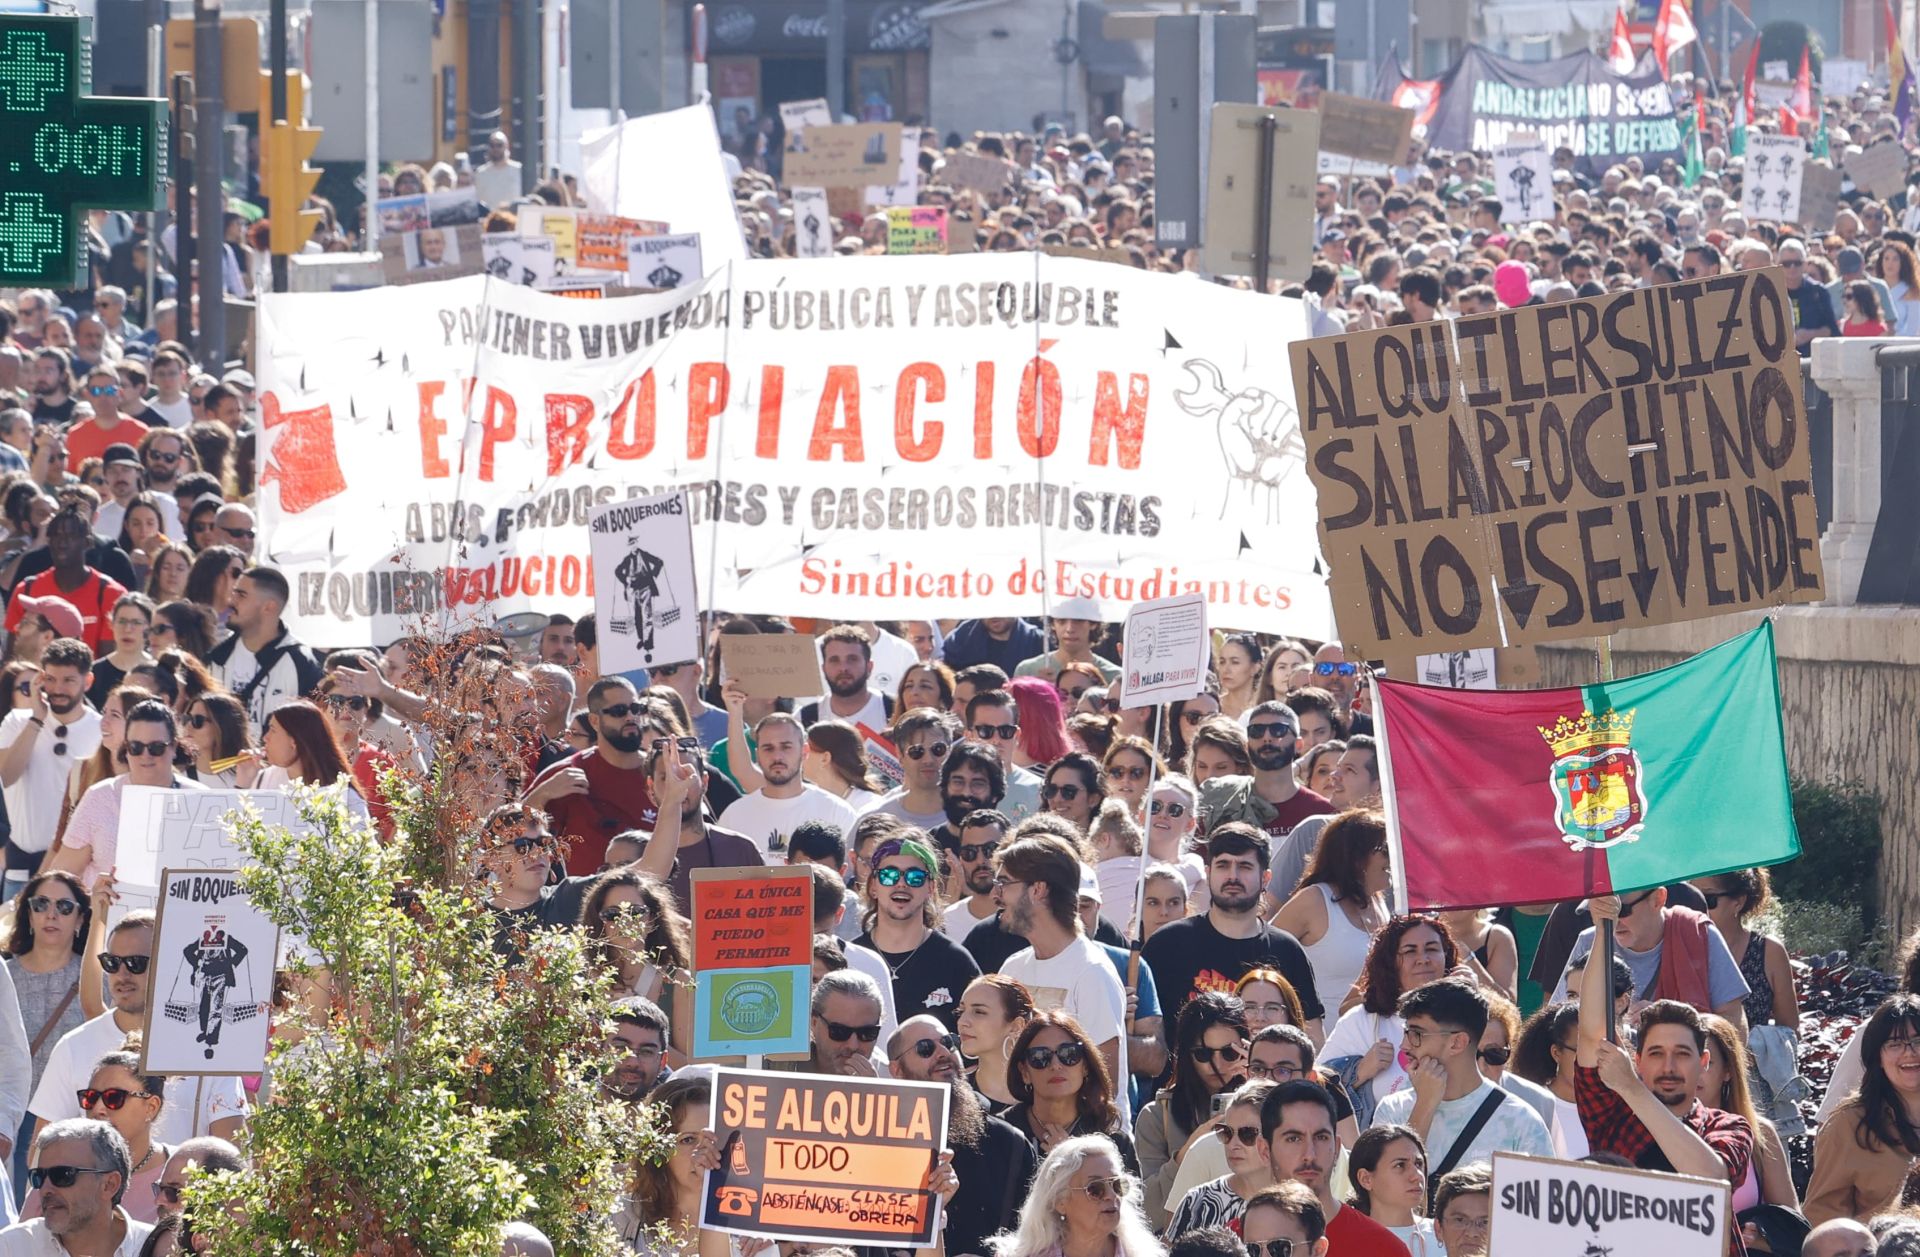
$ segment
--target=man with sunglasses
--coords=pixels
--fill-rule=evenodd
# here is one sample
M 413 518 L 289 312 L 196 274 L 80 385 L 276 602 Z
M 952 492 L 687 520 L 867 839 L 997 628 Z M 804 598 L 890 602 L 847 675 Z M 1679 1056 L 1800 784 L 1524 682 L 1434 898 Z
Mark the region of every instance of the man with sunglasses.
M 629 680 L 618 676 L 599 679 L 589 687 L 586 697 L 587 716 L 597 738 L 594 745 L 555 762 L 531 780 L 524 797 L 528 803 L 547 812 L 555 833 L 573 840 L 565 861 L 568 873 L 585 876 L 598 868 L 614 835 L 631 829 L 652 830 L 656 823 L 654 799 L 650 783 L 643 728 L 655 713 Z M 684 894 L 684 879 L 678 893 Z
M 94 956 L 99 969 L 88 963 L 81 980 L 98 982 L 103 971 L 110 1006 L 102 1014 L 81 1024 L 55 1042 L 28 1109 L 38 1121 L 36 1132 L 49 1124 L 83 1116 L 76 1094 L 86 1087 L 98 1058 L 118 1048 L 129 1034 L 142 1029 L 151 993 L 155 913 L 143 908 L 130 913 L 103 934 L 104 911 L 95 914 L 94 932 L 87 945 L 102 947 Z M 164 1106 L 151 1131 L 154 1145 L 176 1146 L 197 1135 L 211 1134 L 230 1140 L 237 1138 L 247 1107 L 238 1077 L 206 1077 L 190 1093 L 196 1100 Z
M 1287 1182 L 1263 1189 L 1248 1199 L 1241 1220 L 1242 1239 L 1247 1257 L 1328 1257 L 1329 1250 L 1324 1213 L 1319 1200 L 1313 1191 L 1297 1182 Z
M 966 705 L 966 736 L 987 748 L 997 757 L 1004 772 L 1005 786 L 1002 795 L 994 804 L 1016 822 L 1041 810 L 1043 780 L 1040 775 L 1016 764 L 1014 752 L 1019 738 L 1019 708 L 1010 692 L 996 688 L 977 693 Z
M 1530 1105 L 1486 1079 L 1479 1070 L 1479 1043 L 1490 1015 L 1487 1001 L 1477 988 L 1444 978 L 1403 994 L 1399 1007 L 1405 1026 L 1403 1049 L 1413 1062 L 1409 1070 L 1412 1084 L 1380 1099 L 1372 1124 L 1406 1124 L 1419 1134 L 1432 1160 L 1434 1178 L 1454 1168 L 1489 1161 L 1495 1151 L 1519 1152 L 1546 1157 L 1554 1156 L 1550 1134 L 1542 1118 Z
M 93 651 L 82 641 L 70 636 L 56 639 L 44 648 L 31 702 L 17 706 L 0 721 L 0 796 L 4 797 L 11 828 L 7 846 L 7 895 L 13 894 L 29 878 L 51 844 L 60 817 L 66 784 L 73 766 L 92 754 L 100 745 L 100 716 L 83 700 L 93 664 Z M 24 618 L 30 608 L 68 630 L 76 625 L 60 622 L 70 613 L 77 622 L 79 614 L 16 595 L 12 609 Z
M 1249 755 L 1254 770 L 1251 777 L 1233 776 L 1215 777 L 1202 785 L 1201 813 L 1210 818 L 1244 812 L 1238 819 L 1257 820 L 1269 840 L 1268 864 L 1273 864 L 1293 829 L 1311 816 L 1333 813 L 1333 806 L 1321 795 L 1300 785 L 1292 770 L 1299 753 L 1299 717 L 1287 703 L 1269 700 L 1251 708 L 1246 718 Z M 1292 888 L 1275 885 L 1269 891 L 1280 902 L 1292 893 Z
M 818 821 L 850 830 L 857 813 L 843 800 L 804 779 L 802 770 L 809 743 L 802 722 L 791 714 L 775 711 L 762 718 L 753 730 L 754 762 L 763 780 L 763 786 L 731 803 L 720 816 L 721 825 L 754 839 L 763 856 L 778 862 L 785 860 L 791 831 L 805 821 Z
M 858 1077 L 878 1077 L 881 1069 L 875 1059 L 876 1047 L 883 1033 L 881 992 L 876 980 L 865 973 L 851 968 L 827 972 L 813 987 L 810 1015 L 811 1056 L 804 1062 L 768 1062 L 769 1069 Z
M 891 728 L 890 737 L 899 752 L 904 785 L 885 796 L 869 810 L 883 812 L 931 832 L 946 822 L 945 802 L 941 787 L 943 768 L 948 752 L 960 735 L 960 722 L 948 713 L 922 708 L 904 713 Z
M 969 1082 L 956 1035 L 936 1018 L 922 1014 L 906 1020 L 887 1040 L 886 1049 L 891 1077 L 946 1086 L 951 1090 L 947 1139 L 959 1188 L 944 1210 L 945 1249 L 956 1254 L 988 1252 L 987 1237 L 1015 1229 L 1026 1189 L 1039 1165 L 1033 1143 L 1018 1129 L 988 1112 L 985 1101 Z
M 909 1016 L 924 1012 L 937 1016 L 950 1030 L 954 1027 L 959 997 L 981 970 L 967 950 L 938 929 L 942 919 L 936 892 L 940 866 L 924 831 L 908 830 L 877 845 L 867 886 L 867 902 L 873 906 L 868 931 L 853 941 L 880 954 L 890 974 L 894 1009 Z
M 1673 998 L 1703 1011 L 1712 1011 L 1732 1023 L 1744 1042 L 1747 1030 L 1743 1001 L 1751 991 L 1721 933 L 1704 913 L 1669 903 L 1668 888 L 1660 887 L 1610 898 L 1617 917 L 1615 955 L 1629 965 L 1634 977 L 1635 1002 Z M 1602 901 L 1593 900 L 1589 908 L 1597 924 L 1580 933 L 1569 959 L 1569 967 L 1593 952 Z M 1571 993 L 1564 973 L 1553 997 L 1558 1001 Z
M 157 1216 L 163 1219 L 183 1213 L 183 1193 L 190 1179 L 197 1174 L 240 1173 L 248 1167 L 245 1157 L 235 1145 L 219 1137 L 207 1135 L 188 1139 L 173 1149 L 158 1178 L 152 1185 Z
M 995 918 L 998 912 L 994 894 L 994 855 L 1012 827 L 1011 819 L 998 809 L 986 808 L 971 811 L 961 818 L 955 833 L 955 845 L 951 850 L 965 895 L 948 906 L 944 912 L 943 930 L 950 939 L 963 945 L 974 929 Z
M 149 429 L 147 425 L 122 413 L 120 406 L 121 386 L 117 372 L 110 365 L 100 365 L 90 369 L 84 381 L 85 398 L 94 410 L 93 417 L 75 424 L 67 432 L 68 470 L 78 475 L 81 465 L 88 457 L 104 457 L 108 447 L 117 444 L 137 444 Z
M 185 435 L 170 428 L 149 426 L 149 431 L 135 444 L 150 490 L 174 500 L 176 514 L 182 519 L 186 518 L 197 501 L 208 493 L 219 495 L 221 491 L 218 480 L 198 470 L 192 461 Z
M 0 1230 L 0 1257 L 25 1257 L 52 1254 L 62 1257 L 132 1257 L 140 1251 L 152 1226 L 133 1219 L 121 1205 L 132 1176 L 132 1158 L 125 1139 L 109 1124 L 98 1120 L 78 1118 L 48 1126 L 35 1138 L 30 1182 L 40 1192 L 41 1216 Z

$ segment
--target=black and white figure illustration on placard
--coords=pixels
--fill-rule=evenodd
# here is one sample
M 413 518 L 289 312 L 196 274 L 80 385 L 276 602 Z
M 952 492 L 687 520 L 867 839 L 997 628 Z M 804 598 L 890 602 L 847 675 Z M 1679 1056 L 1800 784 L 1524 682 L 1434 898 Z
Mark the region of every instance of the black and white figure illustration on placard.
M 258 1074 L 264 1066 L 279 929 L 253 906 L 232 870 L 168 870 L 163 873 L 153 960 L 155 976 L 144 1046 L 146 1070 L 156 1073 L 190 1075 Z
M 589 523 L 599 623 L 603 625 L 600 641 L 602 666 L 616 672 L 681 663 L 699 656 L 698 613 L 689 510 L 684 494 L 675 492 L 609 503 L 592 514 Z

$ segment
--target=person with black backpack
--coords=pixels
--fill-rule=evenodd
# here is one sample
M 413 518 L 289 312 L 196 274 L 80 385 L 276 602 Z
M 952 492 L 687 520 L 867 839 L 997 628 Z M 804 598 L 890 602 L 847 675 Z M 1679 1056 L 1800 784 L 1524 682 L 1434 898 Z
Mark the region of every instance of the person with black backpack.
M 257 732 L 264 732 L 266 718 L 279 706 L 310 693 L 322 677 L 322 667 L 312 651 L 295 639 L 280 617 L 290 597 L 290 585 L 282 573 L 271 567 L 255 565 L 234 581 L 228 627 L 234 631 L 210 651 L 207 661 L 219 682 L 234 694 L 246 708 Z

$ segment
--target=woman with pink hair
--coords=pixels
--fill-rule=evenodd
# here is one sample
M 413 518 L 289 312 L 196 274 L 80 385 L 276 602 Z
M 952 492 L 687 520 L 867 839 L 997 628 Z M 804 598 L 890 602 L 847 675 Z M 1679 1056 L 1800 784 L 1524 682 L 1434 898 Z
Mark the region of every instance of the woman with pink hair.
M 1014 747 L 1015 765 L 1030 768 L 1044 768 L 1074 748 L 1066 729 L 1059 692 L 1049 680 L 1038 677 L 1017 677 L 1008 682 L 1006 689 L 1014 697 L 1018 712 L 1019 735 Z

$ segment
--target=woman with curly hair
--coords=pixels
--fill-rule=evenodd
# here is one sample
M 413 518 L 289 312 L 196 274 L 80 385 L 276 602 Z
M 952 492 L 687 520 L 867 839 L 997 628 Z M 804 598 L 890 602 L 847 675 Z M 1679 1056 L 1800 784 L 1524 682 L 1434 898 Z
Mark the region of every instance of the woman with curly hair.
M 1397 1012 L 1401 996 L 1419 986 L 1445 978 L 1459 966 L 1458 950 L 1444 923 L 1430 916 L 1405 915 L 1392 918 L 1375 935 L 1357 986 L 1361 1001 L 1343 1013 L 1326 1039 L 1319 1058 L 1340 1073 L 1354 1099 L 1361 1127 L 1371 1124 L 1372 1109 L 1379 1099 L 1411 1083 L 1398 1055 L 1406 1026 Z
M 655 878 L 625 869 L 606 874 L 593 883 L 586 896 L 581 918 L 596 960 L 613 979 L 614 997 L 641 996 L 663 1005 L 670 1003 L 670 984 L 691 981 L 693 954 L 690 923 L 676 911 L 670 891 Z
M 1008 1087 L 1017 1103 L 1000 1115 L 1047 1154 L 1076 1135 L 1103 1135 L 1113 1140 L 1129 1173 L 1139 1168 L 1132 1139 L 1125 1133 L 1115 1098 L 1115 1088 L 1104 1057 L 1077 1020 L 1066 1013 L 1036 1009 L 1013 1046 Z

